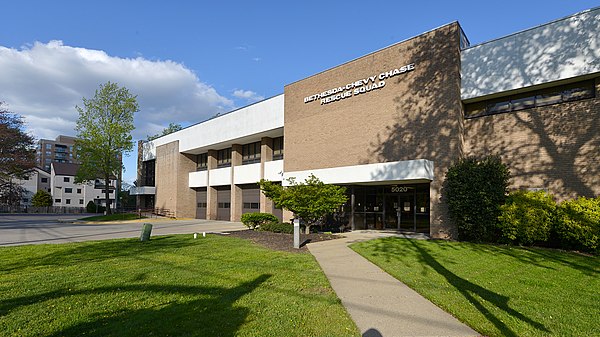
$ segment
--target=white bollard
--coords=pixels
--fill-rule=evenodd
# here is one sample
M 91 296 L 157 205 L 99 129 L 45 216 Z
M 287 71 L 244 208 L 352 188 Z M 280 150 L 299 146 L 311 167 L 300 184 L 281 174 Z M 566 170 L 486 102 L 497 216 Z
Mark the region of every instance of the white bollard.
M 293 222 L 294 232 L 294 248 L 299 249 L 300 247 L 300 221 L 297 217 Z

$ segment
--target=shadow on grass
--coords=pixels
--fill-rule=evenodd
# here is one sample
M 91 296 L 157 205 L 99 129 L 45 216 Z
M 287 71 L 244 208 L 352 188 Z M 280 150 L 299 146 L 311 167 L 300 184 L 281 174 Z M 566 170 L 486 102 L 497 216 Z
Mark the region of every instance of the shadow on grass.
M 92 241 L 83 243 L 79 243 L 55 245 L 47 245 L 48 249 L 38 253 L 39 250 L 25 258 L 20 258 L 15 262 L 5 261 L 0 264 L 0 271 L 9 271 L 24 268 L 39 266 L 62 266 L 84 262 L 91 262 L 123 257 L 136 257 L 170 249 L 182 248 L 199 243 L 187 240 L 174 240 L 172 236 L 157 236 L 146 242 L 140 242 L 139 239 L 124 239 L 97 241 Z
M 547 334 L 551 333 L 544 325 L 531 319 L 512 308 L 508 305 L 509 297 L 496 293 L 467 280 L 455 274 L 440 263 L 426 250 L 420 246 L 417 240 L 408 240 L 411 244 L 413 249 L 407 247 L 398 249 L 398 245 L 394 244 L 395 239 L 380 239 L 381 245 L 378 245 L 376 249 L 387 256 L 385 258 L 396 258 L 401 256 L 402 252 L 417 252 L 419 261 L 429 266 L 439 274 L 445 278 L 447 282 L 455 288 L 490 322 L 505 336 L 517 337 L 519 336 L 482 304 L 482 300 L 486 301 L 511 316 L 526 323 L 539 330 Z
M 22 297 L 0 302 L 0 315 L 4 315 L 19 307 L 59 298 L 77 295 L 111 295 L 118 296 L 119 292 L 157 293 L 169 295 L 184 295 L 198 297 L 189 301 L 175 300 L 163 305 L 132 310 L 128 309 L 118 309 L 112 312 L 103 312 L 91 317 L 86 317 L 84 322 L 75 324 L 48 336 L 147 336 L 151 335 L 160 336 L 234 336 L 250 312 L 249 308 L 235 307 L 234 303 L 243 296 L 252 292 L 272 275 L 264 274 L 251 281 L 244 282 L 233 288 L 159 285 L 135 285 L 112 287 L 102 287 L 88 290 L 74 291 L 63 289 L 34 296 Z

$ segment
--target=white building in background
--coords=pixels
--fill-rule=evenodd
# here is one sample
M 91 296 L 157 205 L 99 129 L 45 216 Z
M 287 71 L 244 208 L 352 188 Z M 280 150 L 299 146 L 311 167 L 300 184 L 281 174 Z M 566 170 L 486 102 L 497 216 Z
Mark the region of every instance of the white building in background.
M 16 179 L 12 180 L 18 185 L 21 186 L 25 190 L 21 197 L 20 205 L 28 207 L 32 205 L 32 197 L 36 194 L 38 190 L 43 190 L 50 193 L 51 192 L 50 185 L 50 173 L 49 173 L 38 167 L 34 167 L 31 171 L 29 175 L 22 179 Z
M 83 183 L 75 183 L 75 178 L 79 165 L 70 163 L 52 163 L 50 176 L 51 178 L 51 184 L 50 188 L 53 201 L 53 206 L 74 207 L 85 207 L 91 201 L 98 205 L 106 207 L 105 194 L 106 188 L 103 181 L 97 179 L 93 182 Z M 115 209 L 116 181 L 112 179 L 108 188 L 110 197 L 109 201 L 111 208 Z

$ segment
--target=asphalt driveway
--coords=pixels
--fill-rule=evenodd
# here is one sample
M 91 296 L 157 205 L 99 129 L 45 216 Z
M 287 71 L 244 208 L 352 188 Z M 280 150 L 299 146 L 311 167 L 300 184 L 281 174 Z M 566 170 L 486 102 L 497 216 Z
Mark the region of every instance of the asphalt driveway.
M 111 223 L 72 223 L 68 222 L 88 215 L 54 214 L 33 215 L 29 214 L 1 214 L 0 219 L 0 246 L 52 243 L 59 243 L 122 238 L 139 237 L 142 225 L 144 222 L 153 224 L 152 235 L 185 234 L 208 232 L 223 232 L 247 229 L 241 223 L 233 222 L 193 219 L 189 220 L 154 219 L 144 219 L 137 222 Z

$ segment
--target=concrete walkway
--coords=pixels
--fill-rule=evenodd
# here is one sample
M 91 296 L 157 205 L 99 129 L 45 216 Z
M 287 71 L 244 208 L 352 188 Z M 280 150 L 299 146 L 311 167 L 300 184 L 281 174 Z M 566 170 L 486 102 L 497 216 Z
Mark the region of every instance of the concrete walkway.
M 398 236 L 398 234 L 369 231 L 357 231 L 345 234 L 346 238 L 313 243 L 306 246 L 315 257 L 328 278 L 333 288 L 361 332 L 362 336 L 382 336 L 386 337 L 397 336 L 481 336 L 479 334 L 430 302 L 417 293 L 376 266 L 349 248 L 350 243 L 388 236 Z

